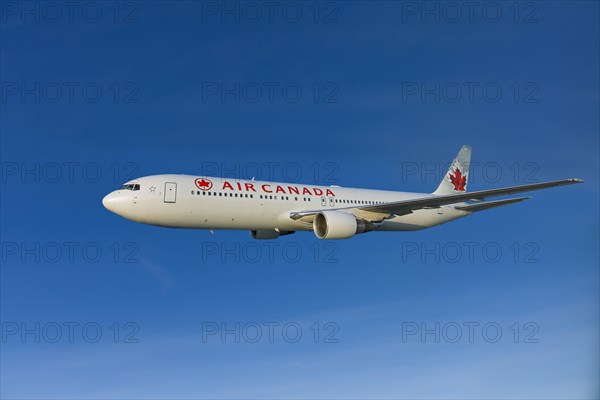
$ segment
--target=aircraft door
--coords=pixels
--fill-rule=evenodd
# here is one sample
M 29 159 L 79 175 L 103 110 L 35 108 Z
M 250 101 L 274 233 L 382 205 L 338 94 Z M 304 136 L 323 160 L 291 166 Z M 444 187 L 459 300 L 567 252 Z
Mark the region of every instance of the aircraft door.
M 326 197 L 322 196 L 321 199 L 321 204 L 324 208 L 327 204 L 327 200 Z
M 173 182 L 166 182 L 165 184 L 164 197 L 164 202 L 167 203 L 174 203 L 176 202 L 176 198 L 177 184 Z
M 335 201 L 333 197 L 329 197 L 329 205 L 330 207 L 334 207 L 335 203 Z

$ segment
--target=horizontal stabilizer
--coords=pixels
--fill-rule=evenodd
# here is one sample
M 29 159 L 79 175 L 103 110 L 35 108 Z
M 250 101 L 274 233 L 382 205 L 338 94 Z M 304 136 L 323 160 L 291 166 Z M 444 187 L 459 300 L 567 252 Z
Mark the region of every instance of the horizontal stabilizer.
M 480 203 L 461 206 L 456 206 L 455 208 L 462 211 L 473 212 L 481 211 L 493 208 L 511 204 L 523 201 L 532 198 L 530 197 L 521 197 L 519 198 L 508 199 L 485 202 Z

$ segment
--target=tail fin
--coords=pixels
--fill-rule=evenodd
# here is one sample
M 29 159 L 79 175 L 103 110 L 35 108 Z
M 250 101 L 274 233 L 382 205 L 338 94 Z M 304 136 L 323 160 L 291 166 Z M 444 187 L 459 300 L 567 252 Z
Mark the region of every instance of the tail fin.
M 467 188 L 468 179 L 471 155 L 471 147 L 467 145 L 463 145 L 455 159 L 453 161 L 437 189 L 433 194 L 438 195 L 445 195 L 466 192 Z

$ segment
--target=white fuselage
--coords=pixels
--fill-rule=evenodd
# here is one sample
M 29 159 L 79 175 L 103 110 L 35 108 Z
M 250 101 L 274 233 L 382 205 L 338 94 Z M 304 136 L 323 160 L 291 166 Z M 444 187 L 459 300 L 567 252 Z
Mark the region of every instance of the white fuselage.
M 125 184 L 123 188 L 112 192 L 103 199 L 104 206 L 111 211 L 132 221 L 165 227 L 203 229 L 268 230 L 286 231 L 313 230 L 312 222 L 301 219 L 295 220 L 289 217 L 292 212 L 340 208 L 391 202 L 424 197 L 429 194 L 324 186 L 306 185 L 275 182 L 238 180 L 226 178 L 200 177 L 185 175 L 156 175 L 136 179 Z M 394 217 L 375 223 L 375 230 L 398 231 L 417 230 L 441 224 L 471 214 L 456 209 L 451 205 L 433 209 L 417 210 L 411 214 Z

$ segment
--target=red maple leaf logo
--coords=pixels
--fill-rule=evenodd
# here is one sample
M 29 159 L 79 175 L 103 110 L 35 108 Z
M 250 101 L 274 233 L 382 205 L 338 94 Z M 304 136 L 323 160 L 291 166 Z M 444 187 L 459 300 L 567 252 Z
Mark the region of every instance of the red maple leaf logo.
M 198 188 L 205 191 L 211 189 L 213 185 L 211 181 L 207 179 L 200 179 L 200 178 L 195 180 L 195 183 Z
M 449 176 L 450 180 L 454 187 L 455 192 L 456 191 L 465 191 L 466 180 L 466 176 L 463 176 L 461 172 L 458 168 L 456 168 L 454 174 L 455 175 L 449 174 Z

